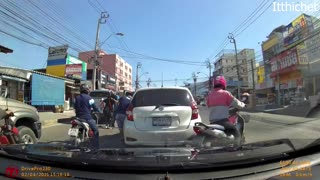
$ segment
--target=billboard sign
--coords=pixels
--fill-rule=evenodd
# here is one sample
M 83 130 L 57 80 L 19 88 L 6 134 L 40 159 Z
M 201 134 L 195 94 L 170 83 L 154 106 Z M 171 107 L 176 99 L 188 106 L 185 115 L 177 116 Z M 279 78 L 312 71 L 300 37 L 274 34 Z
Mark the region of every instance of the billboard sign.
M 286 51 L 277 56 L 273 58 L 272 57 L 271 64 L 271 71 L 274 72 L 288 68 L 297 64 L 298 64 L 297 50 L 296 49 L 292 49 L 287 51 Z
M 68 45 L 62 45 L 64 46 L 49 47 L 48 52 L 48 60 L 63 59 L 67 56 Z
M 299 64 L 308 64 L 308 60 L 309 62 L 308 58 L 306 46 L 304 42 L 298 45 L 297 46 L 297 51 L 299 62 Z
M 76 79 L 81 79 L 82 77 L 82 64 L 68 64 L 67 63 L 66 68 L 65 76 L 69 78 Z
M 306 37 L 310 30 L 311 32 L 312 30 L 312 20 L 310 16 L 305 16 L 307 15 L 302 14 L 288 25 L 287 24 L 286 29 L 283 33 L 284 41 L 284 47 L 289 48 L 293 46 L 305 37 Z
M 77 65 L 81 64 L 82 66 L 81 70 L 82 70 L 81 78 L 82 80 L 86 80 L 87 73 L 86 75 L 87 67 L 87 63 L 86 63 L 75 57 L 68 55 L 67 54 L 66 63 L 68 65 L 75 64 L 79 64 Z
M 46 71 L 47 74 L 49 74 L 60 77 L 64 77 L 65 75 L 65 71 L 66 65 L 57 65 L 53 66 L 47 66 Z

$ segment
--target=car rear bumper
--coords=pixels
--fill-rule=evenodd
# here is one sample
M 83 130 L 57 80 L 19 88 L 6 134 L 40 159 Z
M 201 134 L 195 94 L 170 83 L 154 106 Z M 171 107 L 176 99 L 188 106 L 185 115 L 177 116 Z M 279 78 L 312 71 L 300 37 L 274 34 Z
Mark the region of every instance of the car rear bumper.
M 129 121 L 125 120 L 124 129 L 124 140 L 126 145 L 130 145 L 135 146 L 137 145 L 142 146 L 175 146 L 184 145 L 189 139 L 193 137 L 194 133 L 193 128 L 194 123 L 199 122 L 201 122 L 201 118 L 197 120 L 192 120 L 192 122 L 188 128 L 183 130 L 161 131 L 142 131 L 135 128 L 134 122 Z

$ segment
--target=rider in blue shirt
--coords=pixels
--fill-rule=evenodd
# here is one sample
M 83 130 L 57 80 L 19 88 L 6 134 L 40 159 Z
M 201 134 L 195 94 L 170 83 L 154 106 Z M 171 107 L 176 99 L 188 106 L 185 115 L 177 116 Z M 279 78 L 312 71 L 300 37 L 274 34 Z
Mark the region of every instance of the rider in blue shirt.
M 74 106 L 76 114 L 76 117 L 86 120 L 86 123 L 88 123 L 94 134 L 93 140 L 91 141 L 91 145 L 93 149 L 99 149 L 99 131 L 96 125 L 96 121 L 92 118 L 92 113 L 91 115 L 92 109 L 97 112 L 101 112 L 96 106 L 94 102 L 94 100 L 90 95 L 89 97 L 90 90 L 89 86 L 85 84 L 82 84 L 80 87 L 80 92 L 81 94 L 75 98 L 75 102 Z

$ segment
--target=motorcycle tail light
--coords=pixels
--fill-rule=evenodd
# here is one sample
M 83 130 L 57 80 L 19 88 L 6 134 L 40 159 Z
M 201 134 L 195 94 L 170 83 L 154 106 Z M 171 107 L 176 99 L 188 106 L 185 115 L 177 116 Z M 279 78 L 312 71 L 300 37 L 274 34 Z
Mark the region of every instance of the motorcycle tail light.
M 14 135 L 19 135 L 19 131 L 18 128 L 14 127 L 13 127 L 12 131 Z
M 198 135 L 202 133 L 201 128 L 197 126 L 194 126 L 193 128 L 194 132 Z
M 74 120 L 71 121 L 72 127 L 73 127 L 78 125 L 76 121 Z
M 7 137 L 3 135 L 1 135 L 0 138 L 0 143 L 3 144 L 9 144 L 9 141 Z
M 89 132 L 89 137 L 93 137 L 94 135 L 93 131 L 90 129 Z

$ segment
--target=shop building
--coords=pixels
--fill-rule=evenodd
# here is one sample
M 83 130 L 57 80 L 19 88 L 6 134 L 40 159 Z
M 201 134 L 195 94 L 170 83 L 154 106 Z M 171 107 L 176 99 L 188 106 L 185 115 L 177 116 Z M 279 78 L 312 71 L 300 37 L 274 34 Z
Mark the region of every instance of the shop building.
M 65 45 L 64 46 L 52 47 L 49 48 L 48 58 L 47 62 L 46 73 L 54 76 L 64 78 L 69 80 L 73 82 L 73 83 L 66 84 L 64 90 L 65 95 L 65 99 L 72 108 L 72 106 L 75 98 L 80 92 L 79 86 L 81 82 L 86 82 L 87 78 L 87 63 L 67 53 L 68 47 L 69 46 Z
M 224 75 L 226 79 L 228 84 L 227 85 L 228 90 L 235 93 L 236 95 L 238 83 L 240 83 L 241 91 L 246 91 L 252 89 L 253 89 L 252 83 L 253 85 L 252 72 L 253 72 L 251 66 L 251 60 L 255 65 L 255 53 L 253 49 L 242 49 L 244 50 L 240 50 L 237 54 L 239 67 L 240 81 L 238 81 L 237 70 L 237 64 L 235 56 L 235 51 L 233 50 L 223 50 L 216 56 L 218 57 L 214 62 L 215 71 L 214 72 L 215 75 L 220 74 Z
M 69 85 L 74 85 L 74 81 L 69 79 L 55 76 L 31 70 L 22 69 L 18 68 L 6 67 L 0 67 L 0 85 L 8 87 L 9 93 L 9 98 L 17 100 L 35 106 L 39 111 L 48 110 L 53 110 L 54 106 L 65 105 L 65 87 Z
M 269 76 L 273 80 L 274 84 L 274 91 L 277 95 L 277 103 L 282 105 L 286 105 L 291 103 L 294 99 L 307 97 L 306 96 L 305 73 L 304 74 L 305 65 L 308 60 L 306 51 L 307 51 L 306 47 L 305 40 L 314 30 L 312 21 L 312 17 L 305 14 L 301 14 L 301 15 L 287 25 L 285 26 L 281 26 L 273 30 L 268 37 L 267 41 L 263 42 L 262 47 L 263 50 L 264 66 L 266 80 Z
M 108 54 L 101 50 L 99 53 L 99 67 L 97 71 L 97 78 L 96 87 L 100 88 L 109 89 L 117 91 L 132 91 L 132 66 L 129 64 L 122 58 L 117 54 Z M 79 53 L 79 58 L 84 61 L 88 63 L 88 80 L 92 81 L 93 63 L 94 51 L 88 51 L 86 52 Z

